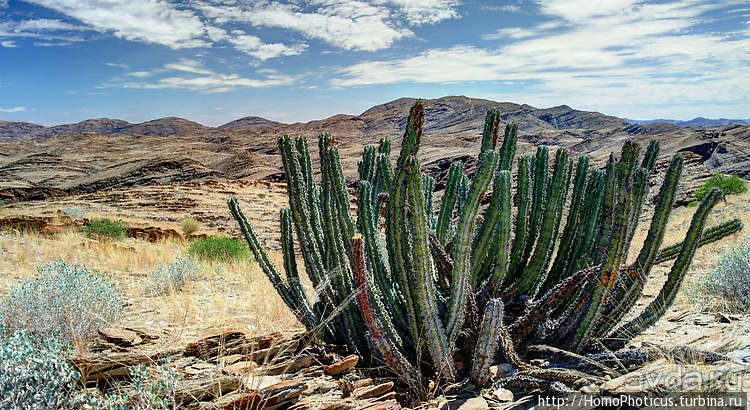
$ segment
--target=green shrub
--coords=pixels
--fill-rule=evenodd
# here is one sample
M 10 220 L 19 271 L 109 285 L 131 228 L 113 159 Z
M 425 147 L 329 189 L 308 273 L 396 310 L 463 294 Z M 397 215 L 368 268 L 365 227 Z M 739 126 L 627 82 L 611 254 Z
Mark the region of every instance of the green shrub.
M 719 258 L 717 265 L 709 274 L 705 279 L 703 284 L 708 292 L 720 295 L 724 298 L 739 311 L 750 311 L 750 239 L 746 239 L 736 247 L 731 249 Z
M 711 188 L 716 187 L 722 189 L 725 195 L 743 193 L 747 191 L 747 188 L 744 181 L 736 175 L 713 174 L 695 193 L 695 198 L 702 199 L 709 192 Z
M 74 207 L 66 207 L 62 209 L 63 214 L 69 217 L 74 220 L 81 220 L 86 217 L 84 216 L 86 215 L 85 211 L 84 211 L 77 207 L 73 208 Z
M 699 203 L 699 201 L 692 201 L 690 202 L 689 202 L 687 206 L 690 207 L 697 207 Z
M 102 219 L 97 219 L 91 220 L 86 228 L 86 232 L 91 236 L 102 238 L 110 238 L 119 239 L 127 236 L 127 223 L 121 220 L 111 220 L 104 218 Z
M 37 268 L 38 276 L 24 281 L 10 291 L 8 298 L 0 302 L 0 310 L 6 330 L 9 334 L 20 330 L 47 335 L 59 334 L 64 340 L 81 342 L 93 339 L 99 328 L 120 318 L 122 314 L 122 295 L 110 278 L 84 266 L 71 264 L 63 260 L 58 260 Z
M 65 359 L 71 355 L 71 346 L 55 337 L 27 334 L 21 330 L 8 337 L 3 336 L 0 340 L 0 397 L 0 409 L 55 409 L 78 408 L 79 404 L 75 394 L 80 374 L 71 367 Z
M 200 222 L 194 218 L 190 217 L 188 218 L 184 218 L 179 221 L 182 230 L 185 236 L 189 236 L 196 232 L 200 227 Z
M 208 261 L 218 261 L 223 262 L 238 261 L 249 257 L 249 250 L 246 244 L 236 239 L 224 236 L 211 236 L 206 238 L 199 238 L 192 241 L 188 249 L 188 253 L 199 260 Z
M 186 257 L 177 257 L 174 262 L 170 262 L 165 264 L 158 263 L 157 268 L 149 274 L 149 292 L 156 295 L 175 292 L 181 290 L 185 284 L 186 280 L 190 280 L 195 278 L 202 267 L 190 256 Z
M 148 367 L 144 365 L 130 366 L 130 371 L 132 378 L 132 387 L 126 391 L 119 394 L 108 394 L 107 397 L 108 404 L 107 408 L 114 410 L 144 410 L 161 409 L 165 410 L 177 408 L 177 404 L 175 398 L 178 376 L 176 372 L 166 366 L 161 366 L 157 369 L 159 374 L 154 379 Z

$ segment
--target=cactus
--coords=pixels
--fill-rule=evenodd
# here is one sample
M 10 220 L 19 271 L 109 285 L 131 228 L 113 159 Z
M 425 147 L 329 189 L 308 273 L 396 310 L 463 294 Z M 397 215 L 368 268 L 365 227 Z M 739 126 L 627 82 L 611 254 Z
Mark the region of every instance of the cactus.
M 467 178 L 460 163 L 452 163 L 437 214 L 433 208 L 434 179 L 421 173 L 419 157 L 424 116 L 424 103 L 418 100 L 410 111 L 395 168 L 390 164 L 391 141 L 383 138 L 377 147 L 366 147 L 358 168 L 357 211 L 354 219 L 335 141 L 328 133 L 319 137 L 321 181 L 315 181 L 306 138 L 280 137 L 279 145 L 287 178 L 289 208 L 280 211 L 285 276 L 274 266 L 234 198 L 228 204 L 262 270 L 299 320 L 309 331 L 318 333 L 325 341 L 346 343 L 368 363 L 381 362 L 400 376 L 413 392 L 426 392 L 429 379 L 452 383 L 467 376 L 480 385 L 489 381 L 488 370 L 499 350 L 522 373 L 508 384 L 526 380 L 561 391 L 579 375 L 557 369 L 539 369 L 523 361 L 527 346 L 541 343 L 582 353 L 607 347 L 619 348 L 660 318 L 672 303 L 697 247 L 740 230 L 738 219 L 704 230 L 705 220 L 721 194 L 713 190 L 700 204 L 684 241 L 660 250 L 682 166 L 682 156 L 674 156 L 659 193 L 647 238 L 633 265 L 626 264 L 660 145 L 652 141 L 639 163 L 640 145 L 626 141 L 618 158 L 612 154 L 604 169 L 593 169 L 587 156 L 579 158 L 576 167 L 567 150 L 558 148 L 550 171 L 548 148 L 540 147 L 535 155 L 515 158 L 518 126 L 507 123 L 502 143 L 499 139 L 500 112 L 488 111 L 475 174 Z M 635 305 L 654 265 L 675 258 L 669 277 L 656 301 L 633 321 L 620 323 Z M 315 300 L 309 300 L 300 282 L 295 256 L 300 251 L 305 270 L 315 289 Z M 512 171 L 517 166 L 516 202 L 513 198 Z M 486 209 L 479 205 L 490 189 L 492 193 Z M 531 304 L 520 312 L 514 306 Z

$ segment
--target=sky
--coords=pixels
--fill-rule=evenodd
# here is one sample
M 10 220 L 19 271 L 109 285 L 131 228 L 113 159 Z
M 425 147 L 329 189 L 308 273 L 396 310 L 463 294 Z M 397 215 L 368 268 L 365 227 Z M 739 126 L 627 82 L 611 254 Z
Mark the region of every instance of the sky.
M 560 105 L 634 119 L 750 118 L 750 0 L 501 0 L 275 0 L 0 0 L 0 120 L 53 125 L 107 117 L 136 123 L 169 116 L 183 117 L 213 127 L 250 115 L 291 123 L 326 118 L 335 114 L 360 114 L 372 106 L 403 97 L 432 98 L 457 94 L 543 108 Z

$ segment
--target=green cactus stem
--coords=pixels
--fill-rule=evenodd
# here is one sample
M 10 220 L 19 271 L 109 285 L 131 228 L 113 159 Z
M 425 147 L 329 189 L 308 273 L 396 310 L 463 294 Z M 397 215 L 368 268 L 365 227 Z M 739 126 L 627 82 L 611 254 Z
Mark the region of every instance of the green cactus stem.
M 700 238 L 709 212 L 724 195 L 720 188 L 712 188 L 700 203 L 693 217 L 683 245 L 668 275 L 666 282 L 657 296 L 639 316 L 619 328 L 609 338 L 608 347 L 620 348 L 634 337 L 641 333 L 663 316 L 666 311 L 672 304 L 678 292 L 683 279 L 698 247 Z
M 500 333 L 503 326 L 504 305 L 501 299 L 492 299 L 487 304 L 478 335 L 478 341 L 473 356 L 473 361 L 471 371 L 471 380 L 478 385 L 484 385 L 490 380 L 490 366 L 494 364 L 495 356 L 500 340 Z

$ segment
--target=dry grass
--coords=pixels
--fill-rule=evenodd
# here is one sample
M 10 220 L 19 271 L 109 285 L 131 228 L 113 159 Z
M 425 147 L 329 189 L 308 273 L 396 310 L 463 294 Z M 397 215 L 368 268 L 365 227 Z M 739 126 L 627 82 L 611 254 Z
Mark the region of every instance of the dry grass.
M 99 241 L 88 238 L 82 233 L 66 233 L 51 237 L 36 234 L 0 231 L 0 297 L 23 279 L 36 275 L 36 266 L 60 258 L 110 273 L 121 288 L 127 301 L 125 325 L 160 331 L 170 340 L 180 343 L 226 330 L 238 330 L 258 334 L 301 327 L 253 260 L 225 263 L 203 263 L 203 270 L 180 291 L 158 296 L 148 295 L 149 275 L 159 263 L 172 262 L 177 255 L 185 254 L 187 243 L 180 241 L 149 243 L 134 239 Z M 251 216 L 262 240 L 272 249 L 278 249 L 278 210 L 286 201 L 282 188 L 276 185 L 245 186 L 226 183 L 222 187 L 189 185 L 177 187 L 171 185 L 161 188 L 169 193 L 179 188 L 185 196 L 203 200 L 193 206 L 191 213 L 172 214 L 159 209 L 131 206 L 156 188 L 102 192 L 102 199 L 83 200 L 75 196 L 52 201 L 16 204 L 0 210 L 0 217 L 14 215 L 48 216 L 58 214 L 66 207 L 78 208 L 86 212 L 86 217 L 101 217 L 124 220 L 132 225 L 155 226 L 180 230 L 179 219 L 186 216 L 206 218 L 209 214 L 218 216 L 214 223 L 203 225 L 201 232 L 210 234 L 235 227 L 224 204 L 228 194 L 238 196 L 247 214 Z M 705 307 L 705 299 L 699 303 L 690 294 L 693 284 L 714 266 L 722 248 L 734 245 L 746 234 L 741 233 L 699 249 L 677 302 L 676 309 L 696 309 Z M 716 207 L 709 219 L 709 226 L 738 216 L 750 228 L 750 193 L 730 196 Z M 683 240 L 695 208 L 675 209 L 670 219 L 668 232 L 663 244 L 668 245 Z M 665 263 L 656 267 L 644 293 L 648 296 L 655 297 L 672 264 Z M 647 234 L 648 220 L 637 231 L 630 257 L 634 258 Z M 104 200 L 113 193 L 132 196 L 123 201 L 129 205 L 120 208 Z M 283 265 L 281 253 L 272 250 L 271 255 L 278 267 Z
M 32 233 L 0 232 L 0 295 L 5 295 L 24 279 L 36 275 L 36 267 L 59 258 L 112 274 L 127 303 L 124 325 L 153 330 L 163 333 L 170 342 L 179 343 L 192 338 L 228 330 L 238 330 L 259 334 L 289 329 L 300 326 L 280 299 L 255 262 L 251 260 L 231 263 L 200 263 L 204 266 L 197 278 L 189 282 L 182 291 L 155 296 L 148 295 L 149 280 L 148 275 L 161 263 L 171 262 L 175 256 L 186 253 L 186 243 L 179 241 L 150 243 L 134 239 L 107 241 L 96 241 L 81 233 L 64 233 L 52 238 Z M 281 255 L 274 255 L 277 260 Z
M 743 230 L 719 241 L 700 247 L 697 251 L 672 310 L 724 310 L 726 301 L 715 295 L 705 294 L 700 288 L 699 283 L 710 271 L 715 265 L 723 250 L 738 245 L 743 238 L 747 236 L 750 228 L 750 192 L 737 195 L 730 195 L 716 205 L 707 219 L 706 228 L 739 217 L 744 225 Z M 696 207 L 681 207 L 672 211 L 663 243 L 664 247 L 683 241 L 689 228 Z M 668 261 L 655 266 L 644 290 L 645 302 L 648 302 L 657 295 L 672 266 L 672 261 Z M 641 248 L 646 237 L 650 221 L 650 214 L 647 219 L 642 221 L 634 238 L 629 256 L 630 262 L 634 260 Z

